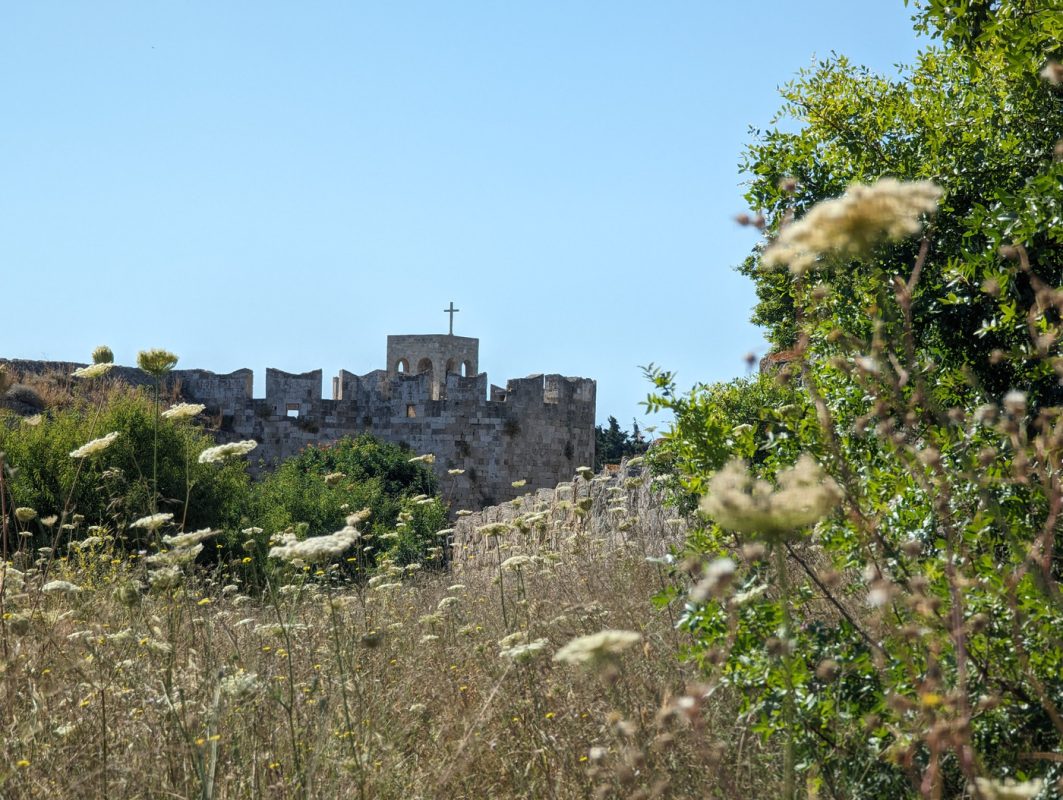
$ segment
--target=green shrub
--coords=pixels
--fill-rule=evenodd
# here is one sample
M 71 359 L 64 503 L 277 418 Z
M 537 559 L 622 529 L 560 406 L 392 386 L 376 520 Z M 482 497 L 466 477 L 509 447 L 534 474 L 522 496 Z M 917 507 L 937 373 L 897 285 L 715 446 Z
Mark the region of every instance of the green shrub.
M 8 480 L 9 502 L 38 510 L 39 516 L 81 514 L 87 525 L 124 526 L 151 511 L 154 402 L 144 392 L 118 384 L 77 395 L 69 406 L 29 421 L 10 414 L 0 423 L 0 450 L 12 472 Z M 243 462 L 222 465 L 198 464 L 197 455 L 215 442 L 194 425 L 161 419 L 158 439 L 159 511 L 170 513 L 188 529 L 237 525 L 248 504 L 250 483 Z M 72 451 L 111 432 L 119 433 L 113 443 L 98 455 L 83 459 L 71 458 Z
M 270 534 L 301 524 L 309 536 L 331 533 L 343 527 L 347 515 L 369 508 L 370 516 L 359 528 L 379 539 L 372 548 L 370 562 L 390 552 L 402 563 L 421 561 L 429 549 L 437 544 L 435 532 L 445 526 L 445 508 L 437 501 L 421 505 L 412 499 L 420 495 L 429 498 L 437 492 L 437 482 L 430 469 L 423 464 L 411 461 L 412 452 L 364 434 L 357 438 L 346 437 L 335 443 L 307 447 L 299 455 L 287 460 L 255 486 L 250 516 L 255 526 Z M 412 515 L 409 521 L 396 531 L 402 512 Z

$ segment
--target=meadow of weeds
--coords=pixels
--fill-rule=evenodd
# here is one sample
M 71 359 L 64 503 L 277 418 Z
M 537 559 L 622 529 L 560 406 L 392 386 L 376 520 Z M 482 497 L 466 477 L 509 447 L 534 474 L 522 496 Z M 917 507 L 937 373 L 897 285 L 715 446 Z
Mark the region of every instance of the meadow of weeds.
M 661 588 L 659 567 L 645 558 L 647 546 L 660 553 L 666 542 L 640 542 L 638 526 L 609 537 L 582 534 L 568 506 L 539 513 L 533 531 L 519 523 L 496 525 L 485 532 L 494 545 L 478 556 L 461 556 L 454 572 L 383 563 L 371 575 L 349 574 L 344 544 L 293 560 L 278 548 L 256 590 L 229 581 L 222 567 L 203 572 L 179 555 L 162 564 L 127 552 L 115 529 L 100 530 L 63 552 L 16 552 L 4 567 L 0 635 L 1 796 L 8 798 L 95 797 L 269 798 L 690 797 L 770 796 L 776 757 L 737 720 L 735 700 L 721 689 L 708 699 L 695 671 L 676 657 L 687 642 L 649 599 Z M 174 537 L 170 520 L 157 530 L 170 541 L 163 553 L 215 544 L 210 530 L 193 539 Z M 553 659 L 572 640 L 569 660 Z M 500 602 L 507 595 L 506 625 Z

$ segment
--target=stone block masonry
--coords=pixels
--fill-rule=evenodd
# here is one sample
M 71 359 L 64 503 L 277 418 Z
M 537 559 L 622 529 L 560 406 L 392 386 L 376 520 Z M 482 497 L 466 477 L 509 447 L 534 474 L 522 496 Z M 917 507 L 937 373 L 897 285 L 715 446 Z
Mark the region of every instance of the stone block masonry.
M 510 500 L 532 489 L 551 487 L 571 477 L 578 466 L 594 464 L 596 382 L 591 379 L 542 374 L 508 381 L 505 389 L 489 385 L 486 374 L 478 372 L 478 339 L 445 335 L 388 336 L 386 369 L 359 375 L 344 371 L 332 379 L 333 399 L 322 399 L 322 370 L 295 374 L 267 368 L 265 398 L 252 397 L 253 373 L 246 368 L 225 375 L 197 369 L 175 370 L 167 377 L 167 387 L 188 401 L 202 403 L 218 425 L 214 433 L 220 443 L 252 438 L 260 444 L 250 458 L 253 471 L 268 470 L 311 444 L 325 444 L 362 433 L 411 448 L 411 456 L 432 453 L 442 495 L 452 503 L 452 510 L 477 509 Z M 16 373 L 70 372 L 83 364 L 0 359 Z M 150 385 L 150 380 L 137 368 L 117 367 L 110 374 L 133 385 Z M 511 483 L 523 480 L 527 485 L 515 489 Z

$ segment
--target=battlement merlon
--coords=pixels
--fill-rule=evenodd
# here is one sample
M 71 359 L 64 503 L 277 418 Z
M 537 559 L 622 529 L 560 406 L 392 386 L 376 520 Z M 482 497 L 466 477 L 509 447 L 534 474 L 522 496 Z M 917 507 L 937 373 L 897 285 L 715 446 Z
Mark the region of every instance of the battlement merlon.
M 319 402 L 322 397 L 322 369 L 301 373 L 289 373 L 273 368 L 266 368 L 266 400 L 275 416 L 285 417 L 289 412 L 298 412 L 301 416 L 309 413 L 312 404 Z
M 557 374 L 543 375 L 539 374 L 520 379 L 509 379 L 504 391 L 495 386 L 491 387 L 492 401 L 526 406 L 530 407 L 541 404 L 571 407 L 582 406 L 594 410 L 596 401 L 596 381 L 592 379 L 564 376 Z

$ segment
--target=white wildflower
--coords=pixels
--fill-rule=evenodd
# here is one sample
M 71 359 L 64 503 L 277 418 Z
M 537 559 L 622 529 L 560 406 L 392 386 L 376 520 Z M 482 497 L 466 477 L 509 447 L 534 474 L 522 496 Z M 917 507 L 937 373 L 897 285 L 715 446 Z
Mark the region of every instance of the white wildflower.
M 148 579 L 151 589 L 155 591 L 164 591 L 175 588 L 180 585 L 183 578 L 183 574 L 178 566 L 167 566 L 160 569 L 154 570 L 149 574 Z
M 517 644 L 525 642 L 527 639 L 527 632 L 518 630 L 508 635 L 497 642 L 498 646 L 503 649 L 511 647 Z
M 802 455 L 794 466 L 778 472 L 778 488 L 751 475 L 743 461 L 733 460 L 716 474 L 710 482 L 708 494 L 701 501 L 701 509 L 724 528 L 759 535 L 769 539 L 778 538 L 818 522 L 836 506 L 842 496 L 839 486 L 807 455 Z
M 435 463 L 435 454 L 424 454 L 408 459 L 408 463 L 422 463 L 430 465 Z
M 173 519 L 173 513 L 159 513 L 142 517 L 130 524 L 130 528 L 141 528 L 152 531 L 156 531 Z
M 437 611 L 444 611 L 453 606 L 460 604 L 461 600 L 459 597 L 453 596 L 447 596 L 440 600 L 437 606 Z
M 193 418 L 205 410 L 205 405 L 201 404 L 181 403 L 173 406 L 161 413 L 161 417 L 177 421 L 187 420 Z
M 250 673 L 240 668 L 236 673 L 223 677 L 220 683 L 221 694 L 237 702 L 245 700 L 253 696 L 261 688 L 261 683 L 258 679 L 257 673 Z
M 501 565 L 501 569 L 512 570 L 518 570 L 526 565 L 534 563 L 534 559 L 526 554 L 512 556 L 503 561 Z
M 230 458 L 246 455 L 257 447 L 258 443 L 253 440 L 244 440 L 244 441 L 229 443 L 206 449 L 200 454 L 198 459 L 199 463 L 217 463 L 222 462 Z
M 37 517 L 37 513 L 35 509 L 28 507 L 19 507 L 15 509 L 15 515 L 19 522 L 24 523 L 28 523 Z
M 163 542 L 173 548 L 181 548 L 190 547 L 219 534 L 221 531 L 205 528 L 193 532 L 185 533 L 172 536 L 163 536 Z
M 501 649 L 499 655 L 503 658 L 507 658 L 517 663 L 526 663 L 533 660 L 543 653 L 549 645 L 549 640 L 544 638 L 540 638 L 529 642 Z
M 41 592 L 45 594 L 77 594 L 83 591 L 82 587 L 67 581 L 61 580 L 55 580 L 47 583 L 41 588 Z
M 362 535 L 356 528 L 348 526 L 332 534 L 313 537 L 300 541 L 290 541 L 284 544 L 272 547 L 269 552 L 269 556 L 291 562 L 298 560 L 308 563 L 318 563 L 330 560 L 341 555 L 353 546 Z
M 703 602 L 711 598 L 719 598 L 726 594 L 735 575 L 737 565 L 731 558 L 723 557 L 714 560 L 705 567 L 702 578 L 690 592 L 691 599 L 697 602 Z
M 16 593 L 23 590 L 25 583 L 25 574 L 17 569 L 9 565 L 4 562 L 0 561 L 0 596 L 5 592 L 11 592 Z
M 850 258 L 861 257 L 882 240 L 899 240 L 918 233 L 921 229 L 920 216 L 935 212 L 942 190 L 930 181 L 903 182 L 890 178 L 884 178 L 871 185 L 853 184 L 842 197 L 818 202 L 803 217 L 783 228 L 776 239 L 764 252 L 762 263 L 766 269 L 788 266 L 793 275 L 801 275 L 813 266 L 819 256 L 832 254 Z
M 554 654 L 553 660 L 575 665 L 596 665 L 612 660 L 641 641 L 643 636 L 633 631 L 607 629 L 594 634 L 579 637 L 570 641 Z
M 74 370 L 71 377 L 88 380 L 94 379 L 102 376 L 109 372 L 113 367 L 113 363 L 94 363 L 94 364 Z
M 151 555 L 144 558 L 144 563 L 154 567 L 161 566 L 175 566 L 188 564 L 194 561 L 195 559 L 203 549 L 203 545 L 199 543 L 193 545 L 177 548 L 172 550 L 164 551 Z
M 1018 390 L 1010 390 L 1004 397 L 1002 403 L 1005 410 L 1008 414 L 1016 417 L 1025 416 L 1027 405 L 1027 394 Z
M 1039 779 L 1032 780 L 1019 783 L 1011 779 L 1005 779 L 1000 781 L 984 778 L 975 778 L 975 782 L 979 795 L 987 800 L 1030 800 L 1040 794 L 1043 788 L 1043 781 Z
M 93 440 L 85 444 L 73 451 L 69 453 L 70 457 L 79 459 L 94 456 L 106 450 L 119 436 L 119 432 L 112 432 L 104 436 Z
M 758 584 L 743 592 L 734 595 L 731 599 L 732 604 L 738 606 L 744 605 L 755 600 L 767 592 L 768 586 L 765 584 Z
M 466 471 L 464 469 L 460 469 L 455 468 L 455 469 L 448 469 L 448 475 L 455 476 L 463 475 Z

